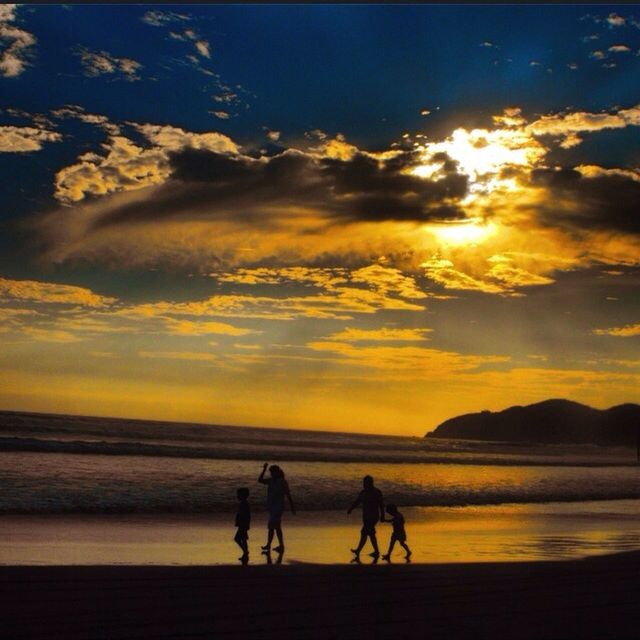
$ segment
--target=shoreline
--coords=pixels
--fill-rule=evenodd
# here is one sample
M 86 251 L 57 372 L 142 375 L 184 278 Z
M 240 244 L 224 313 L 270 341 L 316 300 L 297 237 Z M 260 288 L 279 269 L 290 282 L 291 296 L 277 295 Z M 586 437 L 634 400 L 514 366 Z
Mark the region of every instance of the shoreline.
M 640 585 L 637 577 L 640 570 L 640 551 L 570 561 L 499 563 L 434 564 L 379 566 L 297 564 L 286 566 L 168 566 L 0 567 L 0 608 L 4 621 L 3 632 L 16 639 L 60 639 L 207 638 L 216 637 L 251 638 L 497 638 L 524 639 L 569 637 L 592 638 L 637 638 L 640 621 Z
M 640 549 L 639 500 L 567 503 L 487 505 L 482 506 L 402 508 L 407 524 L 408 543 L 413 552 L 412 563 L 417 564 L 487 562 L 512 562 L 564 560 Z M 219 514 L 160 514 L 6 515 L 0 518 L 0 566 L 20 565 L 41 566 L 67 565 L 230 566 L 238 564 L 239 551 L 234 541 L 233 513 Z M 348 564 L 351 559 L 350 547 L 357 543 L 362 520 L 359 512 L 348 515 L 342 511 L 302 511 L 295 516 L 286 512 L 283 524 L 286 549 L 283 564 Z M 251 566 L 266 564 L 260 548 L 266 537 L 266 514 L 262 511 L 254 514 L 249 535 L 250 561 Z M 386 551 L 392 528 L 388 523 L 379 523 L 376 529 L 381 552 Z M 402 550 L 396 547 L 392 561 L 401 561 Z M 362 562 L 369 563 L 366 547 L 363 553 Z

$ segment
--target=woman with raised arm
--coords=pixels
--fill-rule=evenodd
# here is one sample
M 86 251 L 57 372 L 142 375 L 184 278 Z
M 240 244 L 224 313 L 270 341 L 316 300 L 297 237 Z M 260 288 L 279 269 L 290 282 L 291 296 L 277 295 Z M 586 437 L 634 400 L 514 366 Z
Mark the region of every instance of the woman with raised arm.
M 284 543 L 281 522 L 285 506 L 285 495 L 288 500 L 293 514 L 295 515 L 296 511 L 285 475 L 281 468 L 275 464 L 269 467 L 268 463 L 264 463 L 262 471 L 258 478 L 258 482 L 267 485 L 267 505 L 269 514 L 267 543 L 262 548 L 265 553 L 269 553 L 275 532 L 279 545 L 273 549 L 280 554 L 284 552 Z M 271 478 L 264 478 L 267 468 L 269 468 Z

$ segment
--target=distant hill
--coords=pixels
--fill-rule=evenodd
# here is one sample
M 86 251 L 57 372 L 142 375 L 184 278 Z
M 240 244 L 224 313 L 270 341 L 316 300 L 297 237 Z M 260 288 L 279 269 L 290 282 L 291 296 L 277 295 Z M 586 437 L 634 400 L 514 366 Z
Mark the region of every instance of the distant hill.
M 526 406 L 514 406 L 499 412 L 484 411 L 477 413 L 462 415 L 443 422 L 434 431 L 427 433 L 425 437 L 497 441 L 551 443 L 584 443 L 604 445 L 636 445 L 640 428 L 640 405 L 628 403 L 612 407 L 606 410 L 600 410 L 575 402 L 559 399 L 553 399 Z

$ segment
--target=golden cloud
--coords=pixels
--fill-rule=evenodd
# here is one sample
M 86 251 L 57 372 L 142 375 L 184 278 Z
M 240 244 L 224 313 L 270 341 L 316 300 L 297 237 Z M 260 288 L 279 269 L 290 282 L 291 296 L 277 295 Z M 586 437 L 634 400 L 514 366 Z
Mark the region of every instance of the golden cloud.
M 640 335 L 640 324 L 631 324 L 620 327 L 616 327 L 603 329 L 596 329 L 592 332 L 597 335 L 606 335 L 618 337 L 632 337 Z
M 391 328 L 385 327 L 370 330 L 348 327 L 343 330 L 327 336 L 327 340 L 333 340 L 345 342 L 377 341 L 410 341 L 410 342 L 427 340 L 425 334 L 433 330 L 426 328 L 422 329 L 408 328 Z
M 324 341 L 307 342 L 307 347 L 313 351 L 326 352 L 334 356 L 333 362 L 337 364 L 358 367 L 373 370 L 384 370 L 386 376 L 413 379 L 438 379 L 443 376 L 476 370 L 485 365 L 507 362 L 510 357 L 489 355 L 485 356 L 463 354 L 414 346 L 365 346 L 355 345 L 349 342 Z
M 174 360 L 199 361 L 208 362 L 217 360 L 215 354 L 200 352 L 177 352 L 155 351 L 141 351 L 137 354 L 143 358 L 169 359 Z
M 43 143 L 50 142 L 58 142 L 62 140 L 61 134 L 44 129 L 30 127 L 8 126 L 0 126 L 0 152 L 9 153 L 21 153 L 37 151 L 42 149 Z
M 243 156 L 236 142 L 217 132 L 192 133 L 170 126 L 130 123 L 151 145 L 144 148 L 123 137 L 112 137 L 103 155 L 87 154 L 76 164 L 58 172 L 57 197 L 71 206 L 90 194 L 107 196 L 40 216 L 32 226 L 44 245 L 44 259 L 56 263 L 85 258 L 131 269 L 161 265 L 213 274 L 220 282 L 239 285 L 300 283 L 324 289 L 323 297 L 290 297 L 287 304 L 262 296 L 218 297 L 204 305 L 223 316 L 238 312 L 249 317 L 341 317 L 387 306 L 373 300 L 372 291 L 396 301 L 396 308 L 417 310 L 409 301 L 433 295 L 417 286 L 414 276 L 423 267 L 428 278 L 447 289 L 509 296 L 522 295 L 522 288 L 553 284 L 557 270 L 590 266 L 596 262 L 632 264 L 637 260 L 636 228 L 628 213 L 638 194 L 628 185 L 640 182 L 636 171 L 585 164 L 563 172 L 544 165 L 549 149 L 537 137 L 558 136 L 562 145 L 578 144 L 577 134 L 640 124 L 640 106 L 601 114 L 581 112 L 546 115 L 529 124 L 519 109 L 513 106 L 494 118 L 494 129 L 458 129 L 441 141 L 407 140 L 405 146 L 376 152 L 363 151 L 340 136 L 333 139 L 315 134 L 317 146 L 305 150 L 287 149 L 272 157 Z M 328 291 L 342 284 L 351 285 L 327 299 Z M 369 293 L 354 293 L 357 283 L 366 286 Z M 610 210 L 620 205 L 620 212 L 611 216 Z M 339 270 L 350 264 L 349 274 Z
M 88 289 L 78 286 L 28 280 L 12 280 L 0 277 L 0 299 L 18 300 L 42 303 L 72 304 L 96 308 L 109 306 L 117 301 L 115 298 L 99 295 Z

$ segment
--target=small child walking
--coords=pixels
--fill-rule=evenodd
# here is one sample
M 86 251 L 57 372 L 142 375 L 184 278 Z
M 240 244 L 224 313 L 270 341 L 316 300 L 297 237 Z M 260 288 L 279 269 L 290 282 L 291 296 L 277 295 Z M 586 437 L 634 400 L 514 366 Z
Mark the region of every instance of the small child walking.
M 388 550 L 387 553 L 382 556 L 383 559 L 388 561 L 396 542 L 397 542 L 405 549 L 406 553 L 405 558 L 409 558 L 412 554 L 411 550 L 406 543 L 405 520 L 403 516 L 398 510 L 396 504 L 388 504 L 385 511 L 391 516 L 391 522 L 393 529 Z
M 248 542 L 248 532 L 250 528 L 250 523 L 251 517 L 250 506 L 248 501 L 249 495 L 249 489 L 244 487 L 237 489 L 238 509 L 235 520 L 235 525 L 237 529 L 234 539 L 243 552 L 243 555 L 238 559 L 242 562 L 246 563 L 249 557 Z

